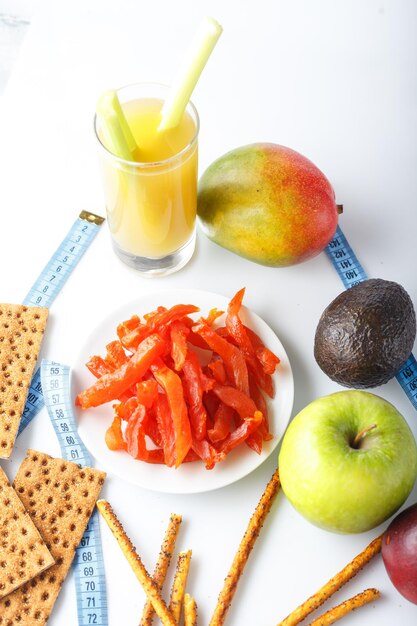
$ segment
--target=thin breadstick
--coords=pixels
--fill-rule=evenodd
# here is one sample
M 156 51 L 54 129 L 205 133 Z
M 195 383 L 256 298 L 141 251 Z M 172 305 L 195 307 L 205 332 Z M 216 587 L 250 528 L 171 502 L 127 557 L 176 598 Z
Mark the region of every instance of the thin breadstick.
M 352 597 L 331 609 L 310 623 L 309 626 L 330 626 L 350 612 L 358 608 L 379 598 L 381 593 L 375 588 L 370 588 Z
M 186 593 L 184 597 L 184 626 L 197 626 L 197 605 L 195 599 L 187 593 Z
M 177 622 L 161 597 L 158 587 L 149 574 L 143 564 L 134 546 L 124 530 L 122 525 L 115 514 L 111 506 L 106 500 L 102 499 L 97 502 L 97 507 L 113 534 L 132 569 L 142 586 L 147 596 L 151 601 L 156 613 L 164 626 L 177 626 Z
M 172 514 L 168 525 L 153 574 L 153 579 L 161 592 L 174 549 L 176 540 L 182 520 L 181 516 L 174 514 Z M 152 625 L 155 612 L 151 601 L 147 600 L 146 604 L 145 604 L 139 626 L 150 626 Z
M 352 578 L 381 550 L 382 540 L 382 534 L 376 538 L 358 555 L 314 594 L 298 607 L 282 621 L 277 626 L 295 626 L 305 619 L 309 614 L 315 610 Z
M 278 470 L 276 470 L 269 482 L 251 518 L 240 544 L 222 588 L 209 626 L 219 626 L 223 625 L 237 587 L 238 582 L 242 574 L 247 561 L 267 515 L 277 494 L 280 487 L 280 482 Z
M 177 563 L 176 570 L 172 586 L 169 608 L 177 623 L 179 623 L 181 614 L 186 585 L 190 564 L 192 553 L 191 549 L 187 551 L 179 553 Z

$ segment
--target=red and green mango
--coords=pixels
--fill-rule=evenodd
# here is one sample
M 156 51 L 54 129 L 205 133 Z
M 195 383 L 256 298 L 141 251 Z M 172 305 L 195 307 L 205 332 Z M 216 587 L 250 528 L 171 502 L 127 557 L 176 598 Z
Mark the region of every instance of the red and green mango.
M 255 143 L 232 150 L 215 161 L 207 169 L 199 181 L 198 210 L 200 225 L 207 236 L 221 246 L 252 261 L 268 266 L 279 267 L 292 265 L 314 257 L 322 251 L 332 238 L 337 226 L 338 210 L 333 189 L 326 177 L 311 161 L 292 149 L 272 143 Z

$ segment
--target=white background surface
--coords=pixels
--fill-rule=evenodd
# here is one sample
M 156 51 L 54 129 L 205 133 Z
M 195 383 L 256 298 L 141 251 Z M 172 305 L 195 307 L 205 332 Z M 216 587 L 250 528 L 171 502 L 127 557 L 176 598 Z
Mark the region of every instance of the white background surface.
M 5 88 L 12 69 L 22 41 L 29 25 L 32 13 L 35 9 L 35 0 L 0 0 L 0 98 Z
M 170 82 L 187 42 L 200 18 L 208 12 L 222 23 L 225 31 L 193 97 L 201 116 L 200 171 L 224 151 L 252 141 L 271 141 L 290 146 L 312 159 L 328 176 L 346 210 L 339 222 L 369 275 L 396 280 L 405 287 L 417 305 L 415 266 L 417 131 L 416 41 L 417 5 L 411 0 L 222 1 L 145 1 L 74 0 L 68 3 L 40 2 L 9 81 L 0 112 L 0 240 L 1 300 L 19 303 L 81 209 L 103 212 L 92 131 L 92 117 L 96 99 L 102 89 L 136 81 Z M 321 311 L 343 289 L 340 281 L 324 254 L 307 263 L 286 269 L 272 269 L 252 264 L 216 246 L 199 233 L 197 252 L 187 267 L 166 279 L 146 280 L 120 263 L 112 253 L 105 227 L 52 307 L 43 355 L 72 365 L 83 340 L 107 312 L 143 293 L 168 288 L 203 288 L 231 297 L 240 286 L 247 286 L 246 303 L 278 333 L 289 355 L 295 376 L 295 414 L 313 398 L 341 389 L 320 371 L 313 358 L 313 336 Z M 110 475 L 104 489 L 149 569 L 153 567 L 170 512 L 181 513 L 184 520 L 177 548 L 193 550 L 189 590 L 199 602 L 200 623 L 207 625 L 223 580 L 247 522 L 277 462 L 274 456 L 246 479 L 225 489 L 198 496 L 171 496 L 135 488 Z M 301 519 L 281 494 L 273 507 L 237 591 L 227 623 L 242 626 L 271 626 L 280 620 L 352 558 L 383 528 L 357 536 L 340 536 L 317 529 Z M 329 606 L 371 585 L 380 588 L 383 599 L 344 619 L 346 624 L 376 626 L 416 624 L 417 608 L 401 597 L 392 587 L 379 557 L 334 597 Z M 110 534 L 103 528 L 111 626 L 138 624 L 144 595 Z M 12 478 L 28 446 L 58 455 L 60 450 L 44 410 L 19 439 L 11 463 L 1 463 Z M 69 576 L 49 622 L 52 626 L 77 625 L 73 580 Z M 398 406 L 417 435 L 417 415 L 395 381 L 375 391 Z M 417 500 L 416 487 L 407 503 Z

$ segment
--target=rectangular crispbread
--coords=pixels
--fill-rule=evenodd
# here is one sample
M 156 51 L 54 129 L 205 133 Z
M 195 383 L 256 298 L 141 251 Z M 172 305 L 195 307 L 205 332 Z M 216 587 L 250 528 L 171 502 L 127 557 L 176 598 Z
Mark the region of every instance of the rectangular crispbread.
M 31 380 L 37 360 L 49 311 L 45 308 L 13 304 L 0 304 L 0 458 L 9 458 L 12 452 L 21 417 L 25 404 Z
M 9 481 L 4 471 L 0 467 L 0 598 L 4 597 L 55 563 L 54 560 L 32 520 Z
M 43 626 L 48 620 L 61 587 L 72 563 L 76 549 L 82 537 L 93 510 L 106 476 L 104 472 L 90 468 L 83 468 L 69 461 L 53 458 L 46 454 L 28 449 L 26 458 L 19 468 L 14 483 L 15 489 L 56 561 L 54 565 L 0 601 L 0 626 Z

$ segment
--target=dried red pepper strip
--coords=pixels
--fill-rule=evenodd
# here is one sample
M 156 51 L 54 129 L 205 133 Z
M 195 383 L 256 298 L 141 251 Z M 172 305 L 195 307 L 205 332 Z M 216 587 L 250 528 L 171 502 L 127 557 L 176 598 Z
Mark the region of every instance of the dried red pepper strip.
M 216 384 L 213 390 L 215 394 L 223 403 L 237 411 L 237 412 L 242 419 L 246 419 L 253 416 L 257 409 L 257 408 L 254 402 L 250 397 L 234 387 L 228 386 L 223 386 Z
M 212 443 L 217 443 L 224 440 L 231 433 L 234 419 L 234 409 L 224 403 L 220 403 L 215 413 L 213 427 L 207 431 L 208 437 Z
M 208 363 L 208 367 L 212 374 L 212 375 L 216 382 L 224 385 L 226 382 L 226 373 L 223 361 L 219 357 L 215 358 L 218 355 L 214 355 L 211 361 Z
M 255 432 L 263 420 L 263 415 L 257 408 L 253 400 L 238 390 L 232 387 L 215 385 L 214 392 L 222 402 L 237 411 L 243 422 L 236 430 L 246 432 L 247 445 L 259 454 L 262 449 L 262 434 Z M 251 420 L 256 414 L 257 418 L 257 424 L 256 428 L 249 428 L 245 431 L 242 427 L 247 420 Z M 233 436 L 232 432 L 228 439 Z
M 215 379 L 210 377 L 206 375 L 204 371 L 201 368 L 201 384 L 204 392 L 206 392 L 211 391 L 216 383 Z
M 243 354 L 237 347 L 218 335 L 218 333 L 202 321 L 192 328 L 192 329 L 204 339 L 212 350 L 222 358 L 225 366 L 228 378 L 235 384 L 236 388 L 249 395 L 249 390 L 248 373 L 245 359 Z
M 263 440 L 262 435 L 259 430 L 262 423 L 261 421 L 257 429 L 252 432 L 252 433 L 248 435 L 245 441 L 246 445 L 258 454 L 262 453 Z
M 150 321 L 152 319 L 158 314 L 164 312 L 168 310 L 166 307 L 162 306 L 158 306 L 157 309 L 148 313 L 147 313 L 143 316 L 146 322 Z
M 187 342 L 187 338 L 190 332 L 190 331 L 184 324 L 179 321 L 175 321 L 170 327 L 171 351 L 171 356 L 173 360 L 175 370 L 178 371 L 182 370 L 188 351 Z
M 245 326 L 246 331 L 254 347 L 256 356 L 263 367 L 266 374 L 272 374 L 275 372 L 276 366 L 280 363 L 280 359 L 270 350 L 266 347 L 258 335 L 251 329 Z
M 180 377 L 163 363 L 160 358 L 150 367 L 157 381 L 162 387 L 166 393 L 172 418 L 175 436 L 175 465 L 177 468 L 181 464 L 191 447 L 192 439 L 190 422 L 188 416 L 187 407 L 184 398 L 183 387 Z
M 165 351 L 166 347 L 164 340 L 156 334 L 148 337 L 140 344 L 137 350 L 127 362 L 113 372 L 106 374 L 99 379 L 90 387 L 79 394 L 76 399 L 76 404 L 84 409 L 102 404 L 109 401 L 116 399 L 134 383 L 138 382 L 154 361 Z
M 280 360 L 272 351 L 265 347 L 256 351 L 256 355 L 263 368 L 264 372 L 271 375 L 275 372 L 277 366 L 280 362 Z
M 128 320 L 124 321 L 117 326 L 117 335 L 120 340 L 127 334 L 136 328 L 140 322 L 140 318 L 136 315 L 134 315 Z
M 127 451 L 133 458 L 150 463 L 155 463 L 164 464 L 164 454 L 162 449 L 147 449 L 145 437 L 147 433 L 147 427 L 149 424 L 150 418 L 149 414 L 144 406 L 139 404 L 129 421 L 125 431 L 125 435 L 127 443 Z
M 254 375 L 258 385 L 269 397 L 274 398 L 274 388 L 271 375 L 266 374 L 262 366 L 255 354 L 255 355 L 246 355 L 245 358 L 249 371 Z M 229 334 L 226 327 L 220 327 L 216 332 L 223 338 L 234 343 L 236 342 Z M 248 330 L 246 326 L 246 330 Z
M 216 320 L 224 314 L 224 311 L 219 310 L 216 308 L 214 308 L 209 311 L 209 313 L 206 317 L 202 317 L 201 320 L 207 324 L 207 325 L 212 326 Z
M 274 398 L 274 388 L 273 381 L 271 375 L 265 373 L 262 367 L 259 362 L 255 359 L 252 361 L 248 361 L 248 368 L 250 373 L 252 373 L 258 385 L 270 398 Z
M 147 323 L 138 324 L 128 333 L 121 337 L 122 345 L 129 350 L 134 350 L 146 337 L 155 332 L 164 333 L 167 329 L 174 321 L 179 320 L 185 317 L 190 313 L 199 311 L 198 307 L 191 305 L 185 305 L 179 304 L 168 309 L 159 306 L 157 310 L 143 316 Z
M 206 469 L 210 470 L 214 467 L 216 463 L 223 459 L 225 455 L 219 454 L 213 446 L 205 439 L 199 441 L 193 438 L 192 445 L 192 450 L 197 454 L 198 458 L 204 462 Z
M 262 412 L 263 416 L 263 419 L 259 429 L 260 432 L 264 441 L 270 441 L 273 437 L 269 430 L 269 420 L 268 409 L 266 401 L 261 391 L 255 381 L 252 375 L 249 377 L 250 389 L 250 395 L 254 402 L 258 410 Z
M 227 326 L 221 326 L 217 328 L 216 329 L 216 333 L 221 337 L 227 340 L 232 342 L 234 345 L 238 345 L 237 344 L 230 335 L 226 327 Z
M 133 324 L 130 331 L 126 333 L 120 338 L 123 346 L 130 351 L 134 351 L 143 340 L 153 332 L 149 324 L 149 320 L 150 320 L 162 312 L 167 311 L 166 307 L 158 307 L 156 310 L 144 315 L 143 317 L 145 321 L 144 323 L 137 323 L 134 327 Z
M 252 352 L 247 348 L 244 353 L 248 367 L 255 377 L 260 388 L 270 397 L 274 398 L 274 389 L 271 375 L 274 371 L 279 360 L 268 348 L 266 348 L 257 334 L 246 326 L 243 327 L 253 346 Z M 235 338 L 231 335 L 226 327 L 219 327 L 216 331 L 219 336 L 231 342 L 235 345 L 239 345 Z
M 107 430 L 105 436 L 105 441 L 108 448 L 113 451 L 122 450 L 127 451 L 127 445 L 123 437 L 121 426 L 121 418 L 116 415 L 113 420 L 112 424 Z
M 107 354 L 106 354 L 105 361 L 111 365 L 115 369 L 126 363 L 129 357 L 126 354 L 124 350 L 122 345 L 119 340 L 115 340 L 106 345 Z
M 223 442 L 218 449 L 219 452 L 226 454 L 246 440 L 250 434 L 254 432 L 259 426 L 262 420 L 262 414 L 257 410 L 253 416 L 243 420 L 242 424 L 235 429 Z
M 86 364 L 87 367 L 92 374 L 98 378 L 104 375 L 114 371 L 115 368 L 107 361 L 100 356 L 93 356 Z M 130 389 L 120 395 L 118 399 L 122 402 L 125 402 L 132 394 L 134 390 Z
M 245 291 L 245 287 L 236 293 L 229 303 L 227 310 L 226 318 L 225 322 L 228 333 L 235 341 L 247 357 L 255 356 L 255 351 L 246 331 L 246 329 L 239 316 L 239 311 L 240 311 Z
M 272 398 L 274 394 L 273 382 L 270 374 L 272 374 L 272 362 L 276 363 L 277 358 L 272 352 L 265 348 L 258 335 L 242 324 L 237 314 L 237 310 L 240 298 L 234 302 L 230 316 L 228 311 L 228 327 L 222 327 L 217 329 L 217 333 L 223 338 L 233 342 L 241 348 L 245 356 L 248 368 L 254 375 L 258 384 L 265 393 Z M 256 345 L 263 347 L 258 349 L 253 345 L 252 338 L 256 341 Z M 265 368 L 263 359 L 267 359 L 268 364 Z M 263 351 L 268 350 L 268 355 Z
M 139 345 L 150 333 L 147 325 L 142 323 L 138 323 L 136 327 L 126 334 L 120 338 L 122 345 L 128 350 L 132 352 L 137 349 Z
M 155 446 L 163 448 L 163 440 L 158 426 L 156 414 L 156 403 L 151 409 L 147 409 L 149 418 L 145 424 L 145 434 L 151 439 Z
M 153 379 L 149 379 L 139 382 L 136 386 L 136 393 L 138 402 L 143 405 L 148 409 L 152 407 L 153 404 L 157 398 L 158 390 L 158 386 L 157 382 Z
M 97 378 L 99 378 L 105 374 L 109 373 L 114 371 L 114 367 L 113 367 L 100 356 L 92 356 L 86 364 L 86 366 L 91 373 Z
M 203 395 L 203 403 L 206 409 L 207 413 L 207 430 L 213 427 L 214 422 L 215 414 L 220 403 L 219 398 L 211 391 L 208 392 Z
M 191 462 L 200 461 L 201 459 L 201 457 L 195 453 L 193 449 L 190 449 L 185 458 L 183 461 L 183 463 L 187 463 Z
M 187 339 L 190 344 L 203 350 L 208 350 L 209 352 L 210 348 L 204 340 L 203 338 L 193 331 L 193 327 L 196 323 L 196 321 L 186 315 L 181 321 L 183 322 L 190 331 L 189 335 Z
M 158 428 L 161 435 L 162 445 L 164 453 L 164 461 L 167 466 L 172 467 L 175 463 L 175 436 L 173 422 L 166 395 L 164 394 L 158 394 L 155 408 L 155 412 Z
M 118 404 L 113 405 L 116 414 L 123 420 L 128 421 L 139 403 L 144 405 L 147 409 L 151 408 L 156 399 L 158 391 L 158 385 L 153 378 L 142 381 L 135 386 L 135 395 L 130 395 L 124 400 Z
M 184 393 L 187 402 L 191 427 L 195 438 L 200 441 L 206 436 L 207 413 L 203 403 L 203 392 L 202 379 L 203 373 L 196 353 L 190 351 L 186 357 L 183 368 L 183 377 L 182 377 Z
M 147 451 L 147 456 L 146 461 L 147 463 L 156 464 L 164 464 L 164 454 L 163 450 L 158 448 L 159 449 L 152 449 Z
M 240 319 L 239 313 L 245 291 L 244 287 L 233 297 L 228 306 L 226 318 L 226 327 L 229 334 L 241 349 L 245 356 L 249 367 L 253 372 L 260 385 L 269 395 L 273 394 L 273 389 L 272 380 L 268 375 L 272 374 L 275 370 L 276 365 L 279 360 L 272 352 L 263 347 L 262 354 L 265 359 L 266 366 L 264 366 L 264 361 L 259 358 L 254 345 L 253 345 L 251 337 L 256 335 L 257 345 L 260 340 L 256 334 L 249 335 L 245 326 Z
M 192 313 L 200 311 L 197 306 L 189 304 L 187 305 L 183 304 L 175 305 L 169 309 L 158 313 L 150 319 L 148 320 L 147 324 L 151 332 L 156 330 L 158 331 L 162 328 L 166 327 L 172 323 L 173 321 L 178 320 Z
M 125 431 L 125 435 L 127 446 L 127 451 L 133 458 L 137 459 L 146 460 L 147 452 L 145 438 L 145 431 L 144 427 L 147 417 L 146 409 L 143 405 L 139 404 L 138 405 L 132 414 L 127 424 Z
M 125 401 L 118 403 L 120 404 L 113 405 L 116 415 L 127 422 L 130 418 L 133 412 L 136 408 L 138 404 L 138 400 L 136 396 L 131 396 Z

